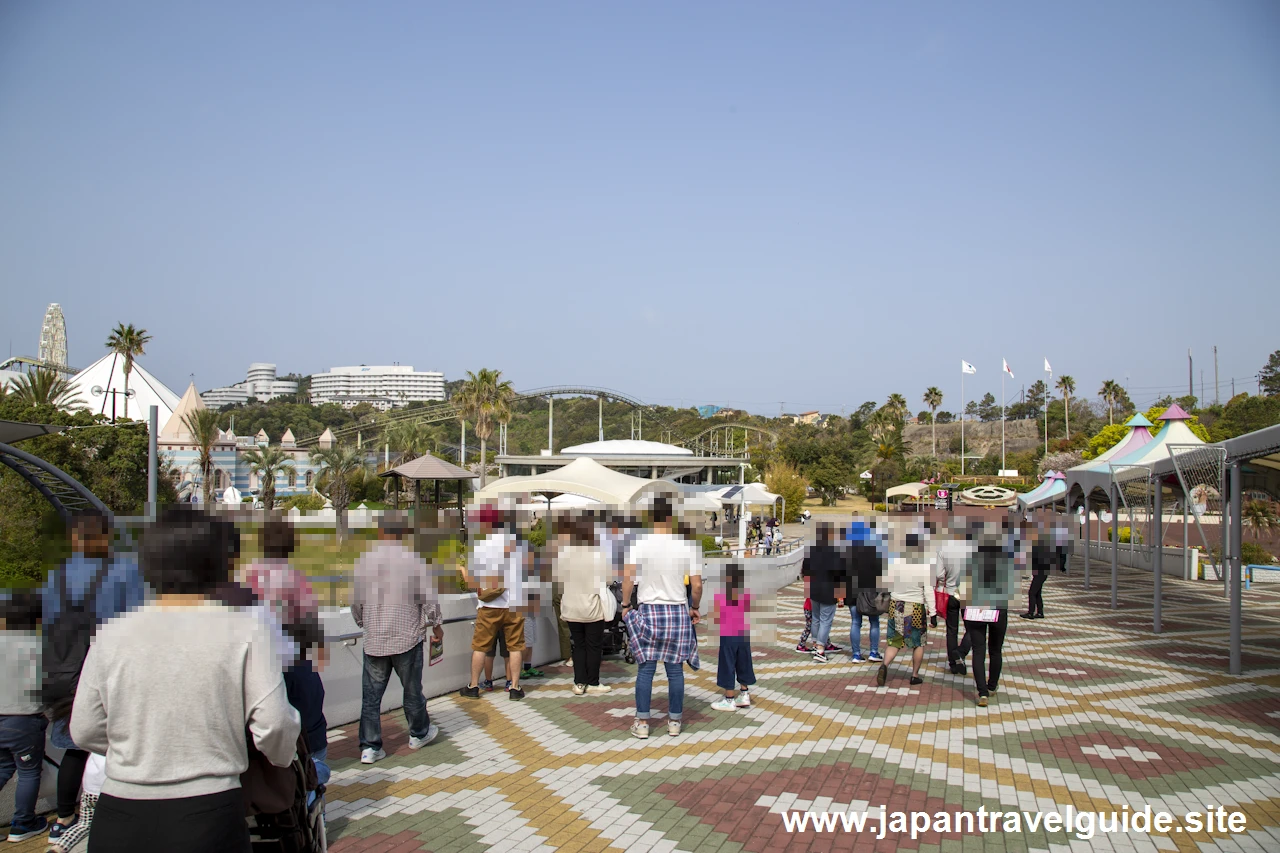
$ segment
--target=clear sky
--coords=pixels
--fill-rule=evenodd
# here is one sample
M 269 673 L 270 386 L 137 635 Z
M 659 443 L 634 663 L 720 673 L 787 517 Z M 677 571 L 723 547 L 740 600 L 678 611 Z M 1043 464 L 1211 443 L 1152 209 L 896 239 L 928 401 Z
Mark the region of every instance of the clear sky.
M 1128 380 L 1136 403 L 1185 389 L 1189 346 L 1213 396 L 1212 345 L 1219 345 L 1222 380 L 1251 378 L 1280 343 L 1280 5 L 1273 2 L 871 3 L 76 2 L 0 2 L 0 349 L 34 355 L 46 303 L 63 304 L 73 364 L 91 363 L 115 322 L 134 322 L 155 337 L 141 363 L 181 394 L 192 373 L 200 390 L 241 380 L 250 361 L 276 361 L 282 373 L 397 361 L 459 377 L 466 369 L 497 367 L 521 389 L 569 382 L 611 387 L 659 404 L 733 404 L 764 413 L 849 407 L 899 391 L 917 408 L 926 385 L 942 387 L 945 409 L 958 409 L 961 358 L 978 366 L 966 396 L 998 390 L 1002 356 L 1022 383 L 1041 378 L 1044 357 L 1091 396 L 1104 379 Z

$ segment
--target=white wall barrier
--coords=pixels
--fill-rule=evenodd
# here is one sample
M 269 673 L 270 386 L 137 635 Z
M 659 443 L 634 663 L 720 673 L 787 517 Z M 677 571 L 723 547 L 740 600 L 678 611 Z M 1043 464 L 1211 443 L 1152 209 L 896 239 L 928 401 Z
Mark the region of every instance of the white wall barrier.
M 1200 548 L 1189 548 L 1190 558 L 1184 562 L 1184 552 L 1182 548 L 1164 546 L 1162 560 L 1162 576 L 1191 580 L 1197 579 L 1200 561 Z M 1153 550 L 1142 545 L 1131 548 L 1127 543 L 1120 543 L 1118 563 L 1122 566 L 1150 572 L 1153 566 L 1154 554 Z M 1109 570 L 1113 545 L 1108 542 L 1090 542 L 1091 573 L 1098 571 L 1100 565 Z M 1206 569 L 1212 576 L 1212 570 L 1206 565 Z

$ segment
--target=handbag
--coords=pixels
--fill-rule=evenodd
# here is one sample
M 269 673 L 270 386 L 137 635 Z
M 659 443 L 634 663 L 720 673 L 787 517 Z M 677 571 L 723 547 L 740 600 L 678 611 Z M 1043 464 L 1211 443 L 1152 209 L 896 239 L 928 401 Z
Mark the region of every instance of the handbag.
M 612 622 L 617 615 L 618 607 L 618 599 L 608 585 L 601 581 L 595 594 L 599 597 L 603 614 L 603 618 L 606 623 Z
M 477 594 L 479 600 L 486 603 L 491 602 L 503 595 L 506 591 L 504 587 L 498 587 L 496 588 L 482 589 Z

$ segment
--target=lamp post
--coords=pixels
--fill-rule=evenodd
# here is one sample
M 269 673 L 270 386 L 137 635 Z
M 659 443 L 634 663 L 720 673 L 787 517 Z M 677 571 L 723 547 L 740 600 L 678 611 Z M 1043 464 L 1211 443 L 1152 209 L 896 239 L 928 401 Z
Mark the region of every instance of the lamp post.
M 123 396 L 127 399 L 136 397 L 136 392 L 132 389 L 125 391 L 119 391 L 112 389 L 104 389 L 100 386 L 92 386 L 91 393 L 95 396 L 100 396 L 111 395 L 112 401 L 112 423 L 116 424 L 116 399 L 117 395 Z

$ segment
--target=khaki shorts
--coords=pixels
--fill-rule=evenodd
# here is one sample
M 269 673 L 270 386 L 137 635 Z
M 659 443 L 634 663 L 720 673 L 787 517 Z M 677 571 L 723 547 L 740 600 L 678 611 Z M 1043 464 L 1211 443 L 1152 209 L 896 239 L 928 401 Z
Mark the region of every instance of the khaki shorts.
M 479 607 L 477 611 L 472 644 L 472 650 L 487 653 L 496 644 L 498 635 L 502 635 L 508 652 L 521 652 L 525 651 L 524 620 L 523 615 L 506 608 Z

